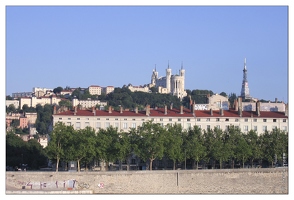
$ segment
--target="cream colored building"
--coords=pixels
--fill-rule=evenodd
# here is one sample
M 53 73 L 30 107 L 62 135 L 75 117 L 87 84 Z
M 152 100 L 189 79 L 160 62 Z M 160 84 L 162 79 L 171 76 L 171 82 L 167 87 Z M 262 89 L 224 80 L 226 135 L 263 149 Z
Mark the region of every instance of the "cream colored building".
M 59 113 L 53 114 L 53 125 L 58 122 L 62 122 L 66 125 L 70 125 L 74 127 L 74 129 L 83 129 L 88 126 L 92 127 L 98 131 L 100 128 L 105 129 L 110 126 L 117 127 L 119 131 L 128 131 L 132 128 L 136 128 L 142 125 L 142 123 L 151 120 L 164 126 L 176 123 L 181 124 L 184 129 L 188 129 L 190 127 L 197 126 L 203 129 L 211 129 L 218 128 L 225 130 L 232 125 L 240 128 L 242 132 L 247 132 L 251 130 L 255 130 L 260 134 L 267 130 L 269 131 L 275 128 L 278 128 L 288 132 L 288 109 L 284 112 L 280 112 L 260 111 L 260 104 L 256 103 L 257 111 L 242 111 L 233 109 L 227 110 L 220 109 L 216 110 L 211 109 L 207 110 L 192 110 L 181 108 L 182 109 L 167 108 L 166 105 L 165 108 L 151 109 L 148 105 L 144 111 L 138 111 L 138 109 L 132 110 L 126 110 L 114 111 L 110 106 L 108 110 L 104 111 L 104 110 L 91 109 L 87 110 L 80 110 L 75 107 L 75 109 Z
M 12 104 L 13 105 L 15 105 L 13 106 L 17 109 L 19 109 L 19 100 L 6 100 L 6 102 L 5 102 L 7 107 L 10 107 L 8 106 Z
M 102 102 L 99 100 L 90 100 L 92 99 L 86 100 L 79 100 L 76 98 L 75 97 L 72 101 L 72 105 L 74 106 L 78 106 L 79 105 L 83 108 L 89 108 L 96 107 L 96 105 L 105 106 L 107 106 L 107 102 Z
M 135 91 L 144 92 L 150 92 L 150 91 L 149 87 L 145 86 L 144 87 L 142 86 L 134 86 L 130 85 L 129 84 L 128 89 L 130 89 L 131 92 L 137 92 Z
M 94 85 L 92 85 L 88 87 L 89 91 L 90 94 L 93 95 L 101 95 L 102 89 L 100 86 Z
M 46 104 L 52 105 L 55 104 L 59 105 L 58 104 L 61 100 L 60 98 L 53 95 L 49 97 L 45 96 L 41 97 L 26 97 L 20 98 L 20 109 L 22 109 L 23 105 L 27 104 L 29 108 L 30 107 L 36 107 L 37 104 L 41 104 L 39 105 L 44 106 Z

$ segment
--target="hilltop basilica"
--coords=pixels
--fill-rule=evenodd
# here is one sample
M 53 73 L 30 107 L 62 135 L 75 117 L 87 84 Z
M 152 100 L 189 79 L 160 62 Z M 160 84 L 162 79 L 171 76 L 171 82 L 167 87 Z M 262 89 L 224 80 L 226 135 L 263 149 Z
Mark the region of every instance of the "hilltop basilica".
M 180 71 L 179 69 L 179 74 L 172 75 L 172 71 L 169 67 L 169 63 L 168 65 L 168 67 L 166 70 L 166 76 L 164 77 L 159 77 L 155 66 L 155 70 L 154 68 L 153 71 L 151 78 L 151 82 L 149 85 L 149 87 L 154 87 L 154 86 L 158 88 L 158 92 L 160 93 L 171 94 L 181 99 L 186 96 L 187 96 L 187 94 L 185 90 L 185 69 L 184 71 L 183 66 L 182 64 Z

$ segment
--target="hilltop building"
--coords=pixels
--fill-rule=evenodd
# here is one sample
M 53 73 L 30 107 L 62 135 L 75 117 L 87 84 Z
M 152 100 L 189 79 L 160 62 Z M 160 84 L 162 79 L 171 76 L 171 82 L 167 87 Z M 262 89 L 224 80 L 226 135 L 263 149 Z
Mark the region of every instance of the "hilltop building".
M 172 75 L 172 71 L 169 66 L 169 64 L 168 63 L 168 67 L 166 70 L 166 76 L 164 77 L 160 77 L 159 78 L 158 73 L 156 70 L 156 66 L 152 73 L 151 80 L 151 84 L 150 82 L 149 87 L 154 87 L 154 86 L 158 88 L 158 92 L 161 93 L 171 94 L 181 99 L 186 96 L 187 96 L 187 94 L 185 90 L 185 69 L 184 71 L 183 66 L 182 64 L 180 71 L 179 69 L 179 74 Z

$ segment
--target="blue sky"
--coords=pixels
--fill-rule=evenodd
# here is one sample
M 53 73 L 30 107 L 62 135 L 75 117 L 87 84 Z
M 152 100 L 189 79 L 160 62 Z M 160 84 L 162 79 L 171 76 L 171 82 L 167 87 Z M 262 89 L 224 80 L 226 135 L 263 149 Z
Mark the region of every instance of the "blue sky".
M 186 73 L 185 89 L 196 89 L 211 90 L 216 93 L 224 92 L 240 95 L 242 82 L 244 61 L 246 57 L 250 95 L 259 99 L 272 100 L 276 98 L 288 103 L 288 6 L 282 6 L 6 6 L 6 95 L 10 95 L 14 92 L 32 91 L 33 87 L 55 88 L 59 86 L 64 87 L 86 87 L 93 85 L 121 87 L 125 84 L 142 85 L 150 83 L 152 71 L 156 65 L 159 76 L 164 76 L 168 62 L 173 74 L 178 74 L 182 62 Z

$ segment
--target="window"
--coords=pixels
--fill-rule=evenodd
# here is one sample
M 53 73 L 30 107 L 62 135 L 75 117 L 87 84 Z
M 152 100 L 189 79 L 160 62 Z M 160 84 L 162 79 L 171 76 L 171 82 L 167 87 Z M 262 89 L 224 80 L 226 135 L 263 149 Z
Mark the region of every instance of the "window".
M 142 119 L 143 122 L 145 119 Z
M 210 125 L 207 125 L 207 130 L 210 130 Z
M 160 121 L 163 121 L 163 118 L 160 118 Z
M 118 128 L 119 127 L 119 123 L 115 122 L 114 125 L 114 126 Z
M 96 129 L 101 128 L 101 123 L 100 122 L 96 122 Z
M 257 122 L 257 119 L 253 119 L 253 122 Z
M 236 118 L 235 121 L 236 122 L 238 122 L 240 120 Z
M 256 131 L 257 131 L 257 126 L 253 126 L 253 130 Z
M 109 122 L 105 122 L 105 128 L 107 128 L 111 125 L 110 124 Z
M 180 117 L 179 119 L 178 117 L 178 121 L 181 121 Z
M 127 129 L 127 123 L 123 123 L 123 129 Z
M 106 118 L 106 120 L 109 120 L 109 118 Z
M 136 128 L 136 123 L 132 123 L 132 128 Z
M 229 118 L 226 118 L 225 121 L 229 121 Z
M 191 127 L 191 123 L 187 123 L 187 128 L 190 128 Z
M 71 122 L 67 122 L 67 126 L 71 126 Z
M 80 122 L 76 122 L 76 129 L 80 129 Z
M 229 129 L 229 125 L 226 125 L 226 129 L 224 130 L 228 131 Z
M 190 119 L 187 119 L 187 121 L 190 121 Z
M 273 126 L 272 129 L 273 130 L 277 129 L 277 126 Z
M 86 118 L 86 120 L 89 120 L 89 118 Z
M 62 118 L 59 118 L 59 120 L 62 120 Z
M 216 128 L 219 129 L 220 129 L 220 125 L 216 125 Z
M 263 119 L 263 122 L 267 122 L 267 119 Z
M 100 120 L 100 118 L 97 118 L 97 120 Z
M 207 118 L 206 121 L 210 121 L 210 118 Z
M 85 127 L 90 126 L 89 122 L 85 122 Z
M 134 121 L 135 121 L 135 119 L 131 119 Z
M 201 121 L 201 119 L 199 118 L 197 118 L 197 121 Z
M 118 118 L 115 118 L 116 121 L 118 121 Z
M 248 126 L 244 126 L 244 131 L 248 132 L 246 131 L 248 131 Z
M 243 120 L 245 121 L 243 122 L 248 122 L 248 118 L 247 118 Z
M 197 125 L 197 127 L 201 129 L 201 125 Z
M 77 120 L 80 120 L 80 118 L 77 118 Z
M 220 122 L 220 118 L 216 118 L 217 123 L 219 120 Z
M 276 122 L 277 120 L 278 119 L 273 119 L 273 122 Z
M 286 122 L 286 119 L 283 119 L 283 122 Z
M 127 121 L 127 118 L 124 118 L 125 121 Z
M 172 118 L 169 118 L 169 121 L 172 121 Z
M 282 130 L 285 131 L 287 131 L 287 126 L 283 126 Z
M 68 120 L 71 120 L 71 118 L 68 118 Z
M 264 132 L 267 131 L 267 126 L 263 126 L 263 130 Z

